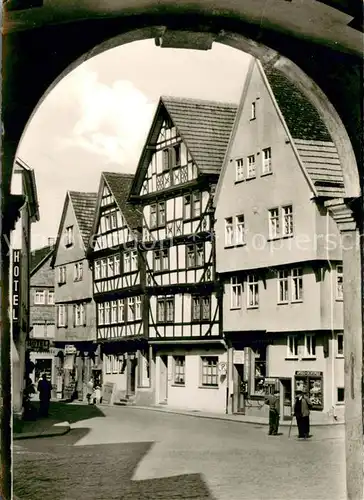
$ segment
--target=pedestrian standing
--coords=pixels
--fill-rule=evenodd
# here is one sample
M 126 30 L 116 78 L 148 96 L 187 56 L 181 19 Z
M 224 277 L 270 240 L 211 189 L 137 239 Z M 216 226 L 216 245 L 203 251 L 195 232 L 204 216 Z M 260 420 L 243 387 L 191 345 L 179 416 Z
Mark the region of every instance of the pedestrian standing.
M 310 400 L 302 390 L 296 390 L 296 398 L 294 408 L 294 415 L 296 418 L 299 435 L 298 436 L 299 438 L 303 438 L 305 439 L 310 437 L 310 421 L 309 419 L 311 404 Z
M 275 390 L 273 396 L 272 394 L 268 394 L 265 399 L 265 403 L 269 406 L 269 435 L 278 435 L 279 422 L 280 416 L 280 408 L 279 391 Z
M 48 417 L 51 395 L 52 387 L 51 383 L 47 380 L 47 378 L 46 374 L 42 374 L 42 379 L 38 382 L 38 386 L 37 389 L 39 393 L 40 405 L 40 416 Z
M 87 398 L 88 404 L 93 404 L 92 397 L 94 390 L 94 381 L 92 376 L 87 384 L 87 392 L 86 396 Z

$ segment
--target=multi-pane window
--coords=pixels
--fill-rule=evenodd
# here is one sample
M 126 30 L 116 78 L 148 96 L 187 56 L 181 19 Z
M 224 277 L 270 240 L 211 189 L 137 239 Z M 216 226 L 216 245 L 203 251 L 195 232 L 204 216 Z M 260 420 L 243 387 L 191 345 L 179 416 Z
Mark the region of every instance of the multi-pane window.
M 34 296 L 34 304 L 37 305 L 44 305 L 45 303 L 45 299 L 46 291 L 44 290 L 36 290 Z
M 67 323 L 66 305 L 65 304 L 62 304 L 58 305 L 58 326 L 61 327 L 66 327 Z
M 292 335 L 288 335 L 287 338 L 287 357 L 297 357 L 298 355 L 298 341 L 297 336 Z
M 191 209 L 191 195 L 189 194 L 187 195 L 185 195 L 183 199 L 183 216 L 184 220 L 187 220 L 191 219 L 192 214 Z
M 131 268 L 131 272 L 137 271 L 138 267 L 138 255 L 136 250 L 132 250 L 130 253 Z
M 165 203 L 164 201 L 156 204 L 152 204 L 150 207 L 150 228 L 153 228 L 166 225 L 165 224 Z
M 154 253 L 154 271 L 164 271 L 169 269 L 169 249 L 167 248 L 168 249 L 159 250 L 155 250 Z
M 262 150 L 262 174 L 266 174 L 271 172 L 272 170 L 272 159 L 271 148 L 267 148 Z
M 284 236 L 288 236 L 293 234 L 293 211 L 292 204 L 288 206 L 282 207 L 282 218 L 283 234 Z
M 73 227 L 74 226 L 67 226 L 65 232 L 65 246 L 72 246 L 74 242 Z
M 242 304 L 242 284 L 239 282 L 237 277 L 236 276 L 231 278 L 230 284 L 231 288 L 231 295 L 230 308 L 233 309 L 240 309 Z
M 249 274 L 247 277 L 247 307 L 258 307 L 259 305 L 259 287 L 258 276 L 254 274 Z
M 235 216 L 235 231 L 236 245 L 241 245 L 245 243 L 245 222 L 244 215 L 239 215 Z
M 210 320 L 211 316 L 211 301 L 210 296 L 204 296 L 196 295 L 192 297 L 192 311 L 191 309 L 192 317 L 192 321 L 206 321 Z
M 132 271 L 131 262 L 131 252 L 127 251 L 123 253 L 123 267 L 124 273 L 128 273 Z
M 100 260 L 96 260 L 95 262 L 94 271 L 94 276 L 96 280 L 101 278 L 101 262 Z
M 344 356 L 344 335 L 342 334 L 337 334 L 337 356 Z
M 218 356 L 202 356 L 201 359 L 201 382 L 202 386 L 218 386 Z
M 74 304 L 73 308 L 74 320 L 74 326 L 80 326 L 85 325 L 86 322 L 85 317 L 85 308 L 84 304 L 80 303 L 82 304 Z
M 117 300 L 118 314 L 118 321 L 119 323 L 125 321 L 125 316 L 124 299 L 119 299 Z
M 292 300 L 293 302 L 302 301 L 303 299 L 303 272 L 301 268 L 293 268 L 292 271 L 291 279 L 292 287 L 291 294 L 292 292 Z
M 336 296 L 337 300 L 343 300 L 343 266 L 341 265 L 337 265 L 336 268 Z
M 179 385 L 184 385 L 185 383 L 185 356 L 175 356 L 173 357 L 174 363 L 174 384 Z
M 118 308 L 117 307 L 117 303 L 116 301 L 112 301 L 111 304 L 111 324 L 113 324 L 117 323 L 117 312 Z
M 48 290 L 48 304 L 53 305 L 54 303 L 54 291 L 50 290 Z
M 140 320 L 141 316 L 141 304 L 140 297 L 129 297 L 128 300 L 128 321 L 131 321 Z M 137 302 L 137 298 L 139 299 Z
M 233 219 L 234 218 L 230 217 L 225 219 L 225 246 L 231 246 L 234 244 L 233 239 L 234 241 L 234 236 Z
M 107 302 L 103 305 L 105 306 L 104 311 L 104 324 L 109 325 L 110 323 L 110 310 L 111 310 L 110 306 L 110 302 Z
M 287 303 L 289 300 L 289 271 L 287 270 L 282 270 L 278 271 L 278 302 L 281 303 Z
M 192 194 L 192 217 L 199 217 L 201 214 L 201 193 L 199 192 L 195 192 L 193 193 Z
M 105 318 L 104 314 L 105 304 L 103 303 L 98 303 L 97 306 L 97 315 L 98 325 L 103 325 L 105 322 Z
M 256 155 L 249 155 L 248 157 L 247 176 L 248 178 L 255 177 L 256 173 L 255 156 Z
M 280 233 L 279 214 L 279 210 L 278 208 L 274 208 L 269 210 L 269 238 L 271 239 L 276 238 L 278 237 Z
M 159 297 L 157 300 L 157 321 L 160 323 L 173 323 L 174 319 L 174 297 Z
M 251 104 L 251 120 L 254 120 L 256 117 L 256 103 L 254 100 Z
M 116 276 L 120 275 L 120 257 L 119 255 L 115 255 L 114 258 L 114 275 Z
M 186 267 L 189 268 L 202 267 L 204 264 L 204 244 L 202 243 L 198 243 L 200 244 L 195 244 L 187 245 L 186 250 Z
M 74 264 L 74 281 L 81 281 L 83 277 L 83 263 L 81 262 L 79 262 Z
M 66 283 L 66 266 L 60 266 L 58 269 L 58 282 L 59 284 L 63 284 Z
M 101 262 L 101 278 L 106 278 L 107 276 L 107 261 L 106 259 L 102 259 Z
M 305 346 L 305 356 L 310 357 L 315 357 L 316 355 L 316 339 L 315 335 L 311 334 L 306 334 L 305 337 L 304 348 Z
M 236 182 L 238 182 L 244 179 L 244 163 L 243 158 L 240 158 L 235 160 L 235 178 Z

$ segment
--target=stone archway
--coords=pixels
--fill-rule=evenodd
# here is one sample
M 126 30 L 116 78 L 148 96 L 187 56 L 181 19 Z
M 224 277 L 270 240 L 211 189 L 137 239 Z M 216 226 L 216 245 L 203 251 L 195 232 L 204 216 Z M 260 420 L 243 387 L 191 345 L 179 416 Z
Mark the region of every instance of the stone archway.
M 344 294 L 345 313 L 344 324 L 346 339 L 345 370 L 345 385 L 348 395 L 346 435 L 348 499 L 362 498 L 363 493 L 362 476 L 362 424 L 362 333 L 362 302 L 361 275 L 362 260 L 360 242 L 362 215 L 362 208 L 357 201 L 360 196 L 360 188 L 357 147 L 355 154 L 347 132 L 338 113 L 327 97 L 307 74 L 297 65 L 274 50 L 249 38 L 245 38 L 241 34 L 219 30 L 217 34 L 206 27 L 203 31 L 181 31 L 177 29 L 169 30 L 164 26 L 155 26 L 127 32 L 100 44 L 86 52 L 61 72 L 44 93 L 33 111 L 34 114 L 42 100 L 63 77 L 83 62 L 92 57 L 115 46 L 147 38 L 154 38 L 161 44 L 166 41 L 165 46 L 183 46 L 187 48 L 207 50 L 213 41 L 226 44 L 249 53 L 265 62 L 269 61 L 289 78 L 313 103 L 323 118 L 336 145 L 343 168 L 346 196 L 340 200 L 332 200 L 326 204 L 345 239 L 350 242 L 344 252 L 344 265 L 345 269 Z M 3 184 L 3 208 L 10 217 L 7 202 L 9 191 L 9 186 L 6 180 L 12 162 L 16 153 L 13 142 L 9 145 L 5 134 L 4 144 L 5 154 L 5 184 Z M 7 258 L 2 240 L 2 274 L 3 289 L 2 310 L 3 324 L 6 332 L 9 321 L 7 314 L 8 304 L 4 297 L 8 291 L 8 278 L 6 274 Z M 3 218 L 2 236 L 10 234 L 11 226 L 5 226 Z

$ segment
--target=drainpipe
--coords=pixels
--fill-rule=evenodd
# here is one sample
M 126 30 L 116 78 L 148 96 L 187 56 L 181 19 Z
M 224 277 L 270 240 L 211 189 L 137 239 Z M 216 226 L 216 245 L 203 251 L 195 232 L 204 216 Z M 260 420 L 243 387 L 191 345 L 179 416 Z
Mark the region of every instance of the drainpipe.
M 334 309 L 335 291 L 333 271 L 333 267 L 331 263 L 328 246 L 327 244 L 326 249 L 327 262 L 329 266 L 330 272 L 330 315 L 331 337 L 331 384 L 332 382 L 331 389 L 332 404 L 333 414 L 333 418 L 335 419 L 335 357 L 335 344 L 334 321 Z M 326 235 L 329 236 L 329 214 L 327 211 L 326 216 Z M 330 348 L 329 350 L 329 358 L 330 356 Z

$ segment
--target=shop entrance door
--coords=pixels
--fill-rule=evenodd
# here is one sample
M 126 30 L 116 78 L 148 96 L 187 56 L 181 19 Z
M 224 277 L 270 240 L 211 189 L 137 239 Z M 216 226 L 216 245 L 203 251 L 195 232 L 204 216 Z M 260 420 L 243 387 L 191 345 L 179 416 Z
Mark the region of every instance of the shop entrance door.
M 160 356 L 160 378 L 159 399 L 159 403 L 162 404 L 167 404 L 168 392 L 168 356 L 164 355 Z
M 282 420 L 290 420 L 292 412 L 293 405 L 292 400 L 292 378 L 285 378 L 280 380 L 280 405 Z
M 236 395 L 237 397 L 236 412 L 245 414 L 245 394 L 244 371 L 244 364 L 236 364 L 234 365 L 237 371 L 238 376 L 237 379 L 237 388 Z
M 35 362 L 35 383 L 37 383 L 44 373 L 45 374 L 46 374 L 48 382 L 52 380 L 52 359 L 41 358 L 37 358 Z

